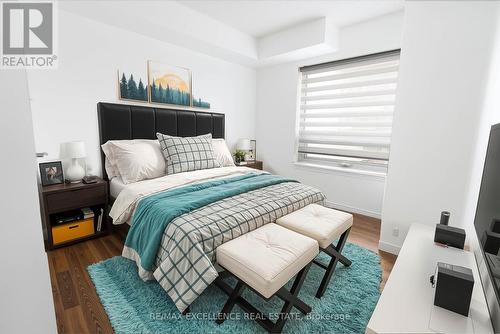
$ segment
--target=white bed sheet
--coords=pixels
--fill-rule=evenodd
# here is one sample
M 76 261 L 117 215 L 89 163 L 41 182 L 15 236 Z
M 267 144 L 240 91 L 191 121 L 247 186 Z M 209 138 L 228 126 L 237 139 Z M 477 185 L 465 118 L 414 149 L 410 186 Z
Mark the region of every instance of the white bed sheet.
M 114 177 L 113 177 L 110 182 L 110 194 L 113 199 L 116 199 L 120 193 L 126 186 L 127 185 L 123 183 L 122 179 L 118 176 Z

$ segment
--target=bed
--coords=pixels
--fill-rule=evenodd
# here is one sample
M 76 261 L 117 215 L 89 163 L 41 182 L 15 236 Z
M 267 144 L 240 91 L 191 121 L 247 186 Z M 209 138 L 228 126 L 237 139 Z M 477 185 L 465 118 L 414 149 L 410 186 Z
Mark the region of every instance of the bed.
M 110 214 L 114 224 L 129 224 L 130 228 L 122 255 L 136 262 L 139 276 L 145 280 L 156 279 L 182 313 L 218 276 L 215 249 L 224 243 L 312 203 L 322 203 L 325 197 L 319 190 L 286 178 L 244 167 L 228 166 L 183 172 L 125 184 L 115 177 L 109 183 L 114 199 Z M 101 145 L 111 140 L 155 139 L 157 132 L 172 136 L 187 137 L 211 134 L 213 138 L 225 138 L 225 114 L 106 103 L 98 103 L 98 113 L 100 141 Z M 108 179 L 104 166 L 105 158 L 104 153 L 102 159 L 104 179 Z

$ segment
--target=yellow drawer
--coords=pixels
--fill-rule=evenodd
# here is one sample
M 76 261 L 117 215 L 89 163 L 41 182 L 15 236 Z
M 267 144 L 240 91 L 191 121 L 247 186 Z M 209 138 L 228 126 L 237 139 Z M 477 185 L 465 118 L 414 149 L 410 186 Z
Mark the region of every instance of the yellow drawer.
M 80 238 L 94 234 L 94 218 L 89 218 L 91 219 L 82 220 L 70 223 L 52 227 L 52 239 L 54 245 L 62 243 L 68 241 Z

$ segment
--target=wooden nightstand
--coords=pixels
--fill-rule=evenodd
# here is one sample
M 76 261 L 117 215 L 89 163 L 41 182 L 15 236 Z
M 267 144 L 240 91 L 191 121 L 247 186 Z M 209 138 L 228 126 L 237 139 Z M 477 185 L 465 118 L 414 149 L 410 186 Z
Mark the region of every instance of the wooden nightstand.
M 44 230 L 45 244 L 47 250 L 64 246 L 103 235 L 108 233 L 110 229 L 107 219 L 108 193 L 108 186 L 106 181 L 99 179 L 98 182 L 91 184 L 78 183 L 74 184 L 63 184 L 46 186 L 41 188 L 42 221 Z M 66 212 L 73 210 L 85 208 L 89 207 L 94 211 L 95 215 L 93 219 L 81 220 L 68 223 L 59 224 L 55 222 L 57 216 Z M 98 226 L 99 214 L 103 211 L 101 226 L 101 230 L 98 232 Z M 56 239 L 64 241 L 54 242 L 54 238 L 53 231 L 56 232 Z
M 263 163 L 264 162 L 260 161 L 255 160 L 257 161 L 246 162 L 248 163 L 244 165 L 240 165 L 236 164 L 236 166 L 241 167 L 247 167 L 256 169 L 261 170 L 263 170 Z

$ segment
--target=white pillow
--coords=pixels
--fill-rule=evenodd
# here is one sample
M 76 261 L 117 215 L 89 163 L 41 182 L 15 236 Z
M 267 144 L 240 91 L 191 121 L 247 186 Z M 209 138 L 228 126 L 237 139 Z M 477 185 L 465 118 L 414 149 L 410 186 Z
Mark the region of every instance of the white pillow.
M 157 178 L 165 175 L 165 161 L 162 155 L 158 140 L 146 140 L 139 139 L 135 140 L 117 140 L 109 141 L 102 146 L 103 150 L 111 165 L 115 167 L 115 171 L 117 171 L 125 184 L 141 181 L 141 180 Z
M 104 155 L 106 155 L 105 160 L 105 169 L 109 180 L 113 179 L 114 177 L 118 177 L 120 176 L 118 171 L 115 165 L 111 164 L 107 156 L 107 154 Z
M 113 157 L 112 146 L 111 141 L 109 141 L 102 145 L 101 146 L 103 151 L 105 155 L 105 169 L 109 180 L 117 176 L 120 176 L 116 166 L 113 161 L 112 163 Z
M 213 148 L 214 158 L 219 164 L 222 167 L 235 166 L 232 156 L 229 150 L 225 140 L 221 138 L 222 139 L 212 139 L 212 144 Z

